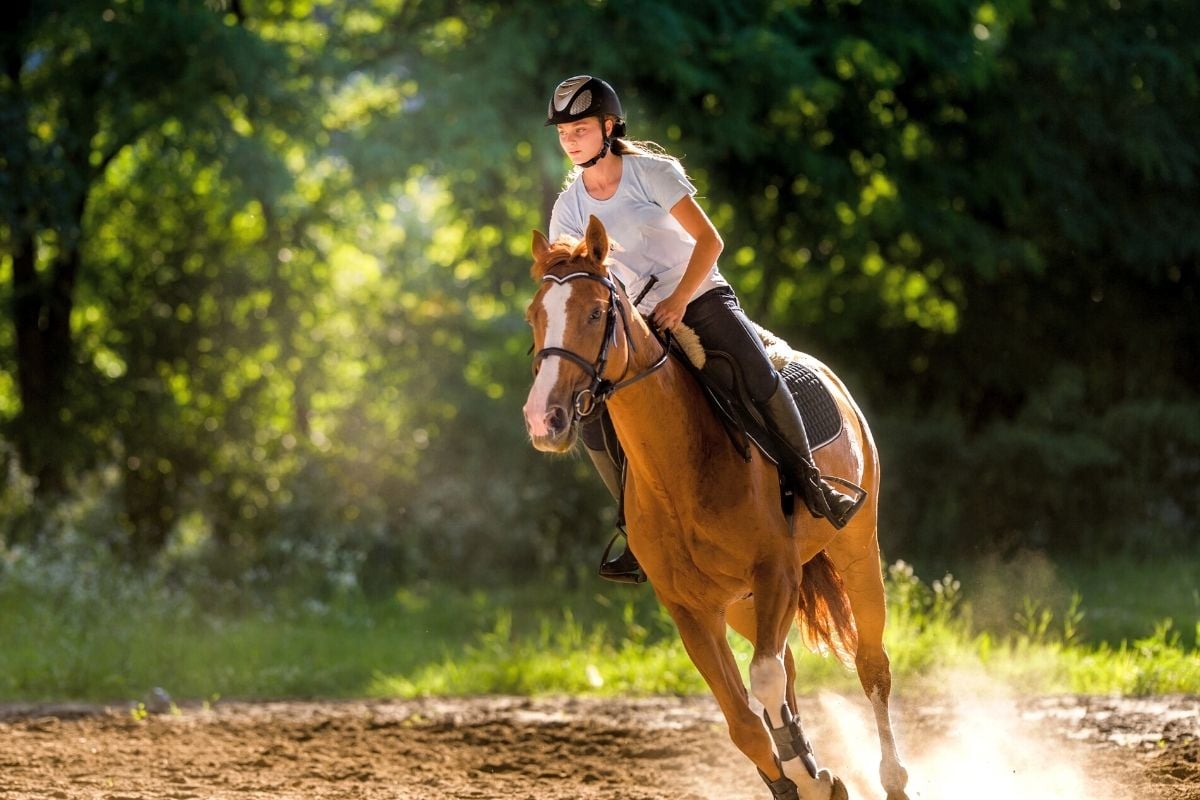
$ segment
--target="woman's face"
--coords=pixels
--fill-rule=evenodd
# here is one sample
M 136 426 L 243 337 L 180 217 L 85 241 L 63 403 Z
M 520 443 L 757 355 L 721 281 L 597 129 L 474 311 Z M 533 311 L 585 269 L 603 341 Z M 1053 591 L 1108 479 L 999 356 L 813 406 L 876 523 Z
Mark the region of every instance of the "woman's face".
M 560 144 L 573 163 L 578 164 L 588 161 L 600 151 L 603 145 L 603 138 L 601 126 L 601 121 L 599 117 L 590 117 L 572 122 L 556 125 Z

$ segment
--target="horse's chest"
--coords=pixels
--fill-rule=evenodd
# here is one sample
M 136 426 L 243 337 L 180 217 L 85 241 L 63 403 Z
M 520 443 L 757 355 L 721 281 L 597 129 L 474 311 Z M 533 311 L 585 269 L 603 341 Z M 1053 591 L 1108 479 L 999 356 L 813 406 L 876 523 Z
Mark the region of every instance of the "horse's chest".
M 631 546 L 650 579 L 660 591 L 667 586 L 676 587 L 672 594 L 684 593 L 690 595 L 700 592 L 713 598 L 739 595 L 747 589 L 752 564 L 756 559 L 758 549 L 753 541 L 741 536 L 734 524 L 698 526 L 693 520 L 678 517 L 660 506 L 656 508 L 636 509 L 629 514 L 629 534 Z

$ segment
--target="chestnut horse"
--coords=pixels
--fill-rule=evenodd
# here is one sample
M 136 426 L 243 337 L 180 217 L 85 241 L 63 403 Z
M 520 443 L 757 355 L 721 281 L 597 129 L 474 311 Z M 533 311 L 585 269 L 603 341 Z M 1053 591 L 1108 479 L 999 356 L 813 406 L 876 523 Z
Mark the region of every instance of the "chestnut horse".
M 535 378 L 524 409 L 527 428 L 537 450 L 562 453 L 574 446 L 579 420 L 605 402 L 627 457 L 625 503 L 629 542 L 658 598 L 672 616 L 687 652 L 719 702 L 733 743 L 754 763 L 776 800 L 828 800 L 847 797 L 843 782 L 817 766 L 796 714 L 795 668 L 787 637 L 795 619 L 810 641 L 853 661 L 875 715 L 882 752 L 880 775 L 889 800 L 906 799 L 907 772 L 899 760 L 889 714 L 890 666 L 883 644 L 885 598 L 877 536 L 879 462 L 868 425 L 841 381 L 823 365 L 806 357 L 835 397 L 843 423 L 838 437 L 815 454 L 822 472 L 855 481 L 869 492 L 869 499 L 841 532 L 799 510 L 790 524 L 782 511 L 777 467 L 755 450 L 749 463 L 734 448 L 693 376 L 667 353 L 605 266 L 610 244 L 603 225 L 592 216 L 583 242 L 550 244 L 540 232 L 533 233 L 533 275 L 540 285 L 527 310 L 535 341 Z M 726 637 L 727 624 L 754 644 L 749 674 L 753 696 L 762 704 L 763 717 L 754 712 Z

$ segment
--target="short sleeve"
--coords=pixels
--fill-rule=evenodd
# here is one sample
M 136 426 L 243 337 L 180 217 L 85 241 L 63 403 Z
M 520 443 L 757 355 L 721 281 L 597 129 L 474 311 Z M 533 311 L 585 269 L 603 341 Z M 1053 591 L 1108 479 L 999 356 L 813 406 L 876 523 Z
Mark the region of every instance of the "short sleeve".
M 645 158 L 646 168 L 642 183 L 651 200 L 668 212 L 684 197 L 696 195 L 696 189 L 687 177 L 680 163 L 672 158 Z

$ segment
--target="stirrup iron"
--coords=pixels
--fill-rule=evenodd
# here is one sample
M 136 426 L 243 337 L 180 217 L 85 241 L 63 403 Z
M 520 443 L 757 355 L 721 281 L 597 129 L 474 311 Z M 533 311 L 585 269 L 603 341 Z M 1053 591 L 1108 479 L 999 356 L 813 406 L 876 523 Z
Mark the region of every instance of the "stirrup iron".
M 841 514 L 835 514 L 834 510 L 829 506 L 826 497 L 826 518 L 838 530 L 843 529 L 860 509 L 867 498 L 868 493 L 865 489 L 850 481 L 839 477 L 823 475 L 819 478 L 827 484 L 837 484 L 850 491 L 843 494 L 852 500 L 852 504 L 844 509 Z
M 626 533 L 619 528 L 611 538 L 603 553 L 598 571 L 599 576 L 604 579 L 619 583 L 623 583 L 636 585 L 645 582 L 647 578 L 631 549 L 629 548 Z M 624 549 L 616 556 L 610 557 L 610 553 L 619 539 L 626 539 Z

